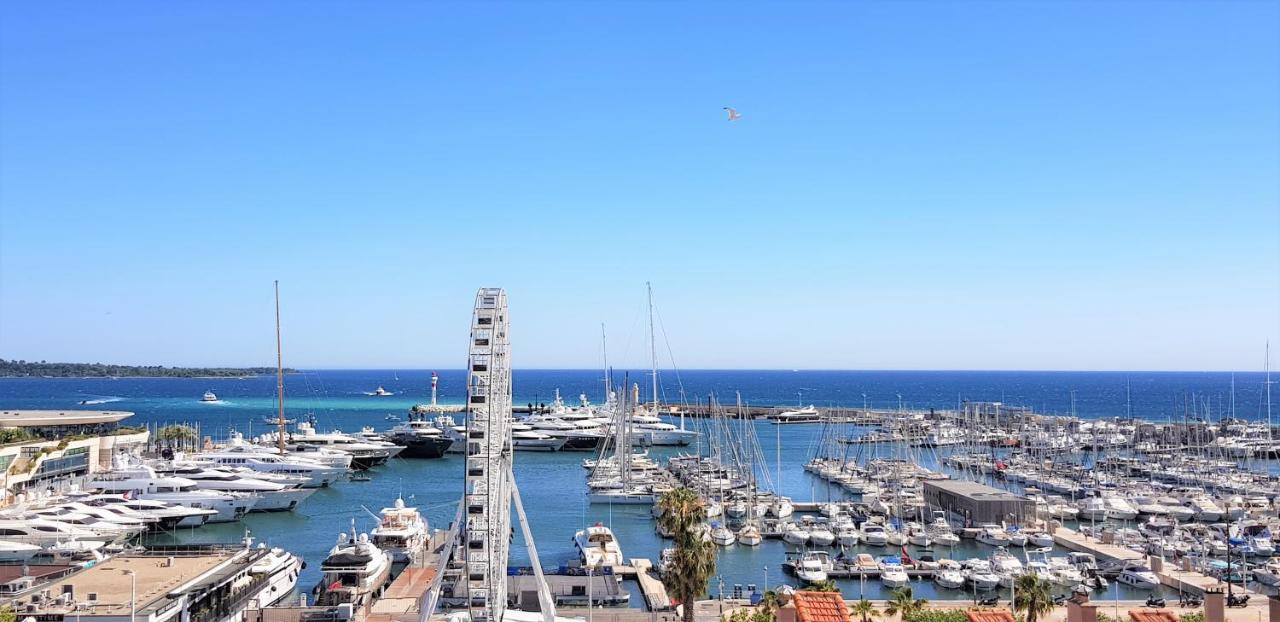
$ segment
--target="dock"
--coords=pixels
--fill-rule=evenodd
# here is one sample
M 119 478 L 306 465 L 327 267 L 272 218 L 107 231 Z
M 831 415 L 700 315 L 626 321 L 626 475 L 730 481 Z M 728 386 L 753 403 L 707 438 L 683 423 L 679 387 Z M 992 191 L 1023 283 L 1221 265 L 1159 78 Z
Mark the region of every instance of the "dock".
M 1135 561 L 1149 564 L 1153 572 L 1160 580 L 1162 584 L 1181 593 L 1185 592 L 1202 595 L 1212 589 L 1225 589 L 1225 584 L 1218 579 L 1193 570 L 1187 564 L 1180 568 L 1176 562 L 1153 556 L 1149 558 L 1144 554 L 1121 546 L 1089 539 L 1079 532 L 1066 528 L 1060 527 L 1052 533 L 1056 543 L 1069 550 L 1093 554 L 1098 560 L 1123 561 Z
M 646 602 L 647 609 L 652 612 L 667 611 L 672 609 L 671 600 L 662 582 L 650 573 L 653 566 L 652 560 L 640 558 L 632 558 L 629 566 L 614 566 L 614 572 L 625 577 L 635 577 L 640 587 Z
M 373 604 L 370 611 L 370 616 L 394 616 L 402 614 L 416 614 L 419 609 L 419 603 L 422 596 L 427 590 L 436 574 L 436 569 L 432 567 L 415 567 L 411 566 L 405 568 L 393 582 Z

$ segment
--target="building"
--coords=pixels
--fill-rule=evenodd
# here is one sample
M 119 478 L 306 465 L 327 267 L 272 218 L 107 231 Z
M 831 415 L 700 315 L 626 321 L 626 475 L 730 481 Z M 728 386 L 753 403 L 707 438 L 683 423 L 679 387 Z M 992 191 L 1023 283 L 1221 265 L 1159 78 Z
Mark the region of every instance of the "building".
M 930 480 L 923 483 L 923 497 L 932 509 L 946 511 L 952 520 L 959 521 L 968 526 L 975 526 L 982 523 L 1019 523 L 1035 517 L 1035 503 L 1027 497 L 974 482 L 959 480 Z
M 147 430 L 122 427 L 118 424 L 134 414 L 122 411 L 38 410 L 0 410 L 0 428 L 21 431 L 16 440 L 0 446 L 0 499 L 5 499 L 10 492 L 19 493 L 25 490 L 46 488 L 56 480 L 91 474 L 110 467 L 112 453 L 145 445 L 149 437 Z
M 19 620 L 34 618 L 42 622 L 59 622 L 66 620 L 93 622 L 233 622 L 241 620 L 248 603 L 268 586 L 267 576 L 251 573 L 252 565 L 270 552 L 266 549 L 252 548 L 215 549 L 152 551 L 118 556 L 55 581 L 34 588 L 12 599 L 0 599 L 14 608 Z
M 792 596 L 790 602 L 778 610 L 777 617 L 778 622 L 851 622 L 850 612 L 840 592 L 834 592 L 796 591 Z

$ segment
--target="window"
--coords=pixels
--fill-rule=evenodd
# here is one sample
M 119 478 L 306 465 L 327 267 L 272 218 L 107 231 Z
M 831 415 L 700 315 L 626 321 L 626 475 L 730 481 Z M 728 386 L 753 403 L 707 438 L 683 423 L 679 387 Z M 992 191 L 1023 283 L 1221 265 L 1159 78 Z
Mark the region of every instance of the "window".
M 479 346 L 490 346 L 489 339 L 485 338 L 478 338 L 474 340 L 474 345 Z

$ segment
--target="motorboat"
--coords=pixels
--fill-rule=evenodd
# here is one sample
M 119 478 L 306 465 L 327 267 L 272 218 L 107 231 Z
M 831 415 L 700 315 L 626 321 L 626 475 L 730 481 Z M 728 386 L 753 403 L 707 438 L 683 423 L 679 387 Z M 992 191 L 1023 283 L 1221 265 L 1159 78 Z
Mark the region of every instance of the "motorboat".
M 859 543 L 861 536 L 857 528 L 851 524 L 837 526 L 836 533 L 837 542 L 842 546 L 847 547 L 855 546 Z
M 909 584 L 910 578 L 902 564 L 901 559 L 896 557 L 885 557 L 879 564 L 881 572 L 881 582 L 885 587 L 892 588 L 898 588 Z
M 198 508 L 156 500 L 134 498 L 132 495 L 118 494 L 95 494 L 78 497 L 80 502 L 125 516 L 146 517 L 154 517 L 157 521 L 152 531 L 169 531 L 178 526 L 189 527 L 202 526 L 218 515 L 218 511 L 210 508 Z
M 61 542 L 93 541 L 102 539 L 101 535 L 93 531 L 76 526 L 42 517 L 29 516 L 24 518 L 0 518 L 0 538 L 11 543 L 30 544 L 45 547 Z
M 403 447 L 392 443 L 378 443 L 366 441 L 340 432 L 319 433 L 310 422 L 303 421 L 298 424 L 295 431 L 286 436 L 286 447 L 292 451 L 302 447 L 315 447 L 343 452 L 351 455 L 350 465 L 354 468 L 365 469 L 382 464 L 403 451 Z M 264 437 L 269 438 L 271 434 Z
M 934 581 L 941 587 L 951 589 L 959 589 L 965 586 L 965 578 L 960 570 L 952 569 L 939 569 L 934 574 Z
M 659 416 L 638 411 L 631 415 L 630 419 L 631 433 L 637 440 L 639 444 L 651 446 L 688 446 L 697 435 L 696 432 L 679 428 L 673 424 L 663 421 Z
M 367 534 L 356 534 L 353 527 L 353 532 L 340 534 L 337 542 L 321 565 L 322 578 L 313 590 L 315 606 L 332 607 L 348 604 L 360 615 L 367 610 L 376 596 L 388 582 L 392 568 L 390 556 L 371 542 Z
M 512 421 L 511 426 L 512 447 L 518 451 L 556 452 L 562 449 L 566 442 L 565 438 L 558 438 L 541 432 L 526 424 Z
M 594 568 L 620 566 L 624 564 L 624 559 L 618 543 L 612 531 L 601 523 L 597 522 L 593 525 L 574 534 L 574 542 L 579 552 L 581 561 L 585 566 Z
M 1034 531 L 1027 534 L 1028 544 L 1040 548 L 1050 548 L 1054 546 L 1055 542 L 1052 536 L 1043 531 Z
M 1008 532 L 1000 526 L 992 524 L 985 524 L 980 527 L 976 540 L 981 543 L 998 547 L 1004 547 L 1009 546 L 1011 542 Z
M 800 581 L 806 584 L 818 583 L 827 580 L 829 572 L 833 567 L 828 555 L 822 551 L 811 551 L 806 553 L 795 563 L 795 574 Z
M 774 423 L 780 424 L 820 423 L 822 419 L 819 411 L 814 405 L 780 412 L 766 417 Z
M 810 536 L 810 532 L 801 525 L 792 523 L 788 525 L 783 534 L 783 540 L 790 544 L 802 546 L 808 543 Z
M 1160 580 L 1150 568 L 1141 564 L 1130 564 L 1121 570 L 1117 576 L 1115 581 L 1137 589 L 1151 590 L 1160 586 Z
M 440 459 L 458 440 L 458 452 L 465 448 L 465 428 L 454 437 L 453 430 L 442 429 L 436 422 L 427 420 L 424 414 L 415 410 L 410 410 L 409 419 L 393 427 L 388 431 L 387 436 L 393 443 L 405 447 L 400 456 L 405 458 L 420 459 Z M 446 415 L 449 426 L 453 426 L 453 418 Z
M 216 402 L 220 400 L 215 393 L 211 391 L 206 391 L 203 395 L 201 399 L 202 402 Z
M 869 522 L 862 525 L 861 538 L 863 542 L 870 546 L 885 546 L 888 542 L 888 535 L 883 525 Z
M 5 540 L 0 540 L 0 561 L 5 562 L 25 561 L 44 550 L 41 546 L 35 544 Z
M 387 391 L 383 386 L 378 386 L 373 392 L 368 395 L 379 397 L 386 397 L 394 395 L 394 393 Z
M 565 439 L 561 449 L 565 451 L 597 451 L 605 444 L 610 437 L 606 428 L 598 422 L 591 418 L 585 418 L 574 420 L 567 419 L 552 415 L 544 415 L 540 414 L 526 417 L 519 420 L 539 432 L 557 438 Z
M 818 524 L 809 530 L 809 542 L 816 546 L 830 546 L 835 542 L 836 536 L 833 532 L 824 525 Z
M 789 498 L 785 497 L 776 497 L 769 505 L 767 512 L 770 516 L 781 519 L 787 518 L 793 514 L 794 510 L 794 506 Z
M 245 477 L 228 469 L 201 466 L 197 464 L 167 463 L 157 463 L 156 469 L 158 473 L 189 479 L 196 482 L 197 489 L 233 493 L 253 494 L 258 497 L 251 510 L 255 512 L 272 512 L 292 510 L 315 492 L 316 488 L 303 488 L 296 483 L 285 484 L 252 477 Z
M 966 580 L 971 585 L 977 590 L 982 591 L 996 589 L 1000 584 L 1000 576 L 993 571 L 990 564 L 987 560 L 975 559 L 971 559 L 962 563 Z
M 393 562 L 400 563 L 407 563 L 423 552 L 428 536 L 428 525 L 416 508 L 406 506 L 403 498 L 397 498 L 392 507 L 381 509 L 381 522 L 371 533 L 373 544 L 390 555 Z

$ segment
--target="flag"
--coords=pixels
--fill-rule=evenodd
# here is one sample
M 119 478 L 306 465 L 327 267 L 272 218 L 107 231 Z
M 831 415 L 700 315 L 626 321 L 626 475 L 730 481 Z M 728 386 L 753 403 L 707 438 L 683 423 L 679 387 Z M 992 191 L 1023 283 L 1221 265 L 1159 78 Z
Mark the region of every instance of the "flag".
M 915 560 L 912 559 L 908 553 L 905 545 L 901 547 L 901 552 L 904 563 L 904 565 L 915 565 Z
M 327 586 L 327 590 L 330 591 L 336 590 L 342 586 L 341 580 L 337 580 Z

